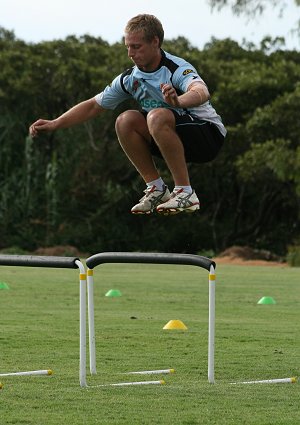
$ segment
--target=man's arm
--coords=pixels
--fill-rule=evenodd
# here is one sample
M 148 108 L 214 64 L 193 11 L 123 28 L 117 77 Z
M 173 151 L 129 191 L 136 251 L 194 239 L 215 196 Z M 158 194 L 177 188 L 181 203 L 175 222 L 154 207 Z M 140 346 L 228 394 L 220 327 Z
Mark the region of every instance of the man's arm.
M 177 96 L 176 90 L 172 85 L 168 84 L 162 84 L 161 89 L 164 96 L 165 101 L 170 105 L 177 108 L 188 108 L 201 105 L 207 101 L 211 97 L 205 84 L 201 82 L 195 82 L 190 84 L 188 88 L 187 92 L 179 96 Z
M 98 115 L 105 110 L 95 101 L 95 98 L 91 98 L 76 105 L 57 118 L 53 120 L 49 120 L 39 119 L 32 124 L 29 129 L 29 134 L 33 137 L 37 136 L 39 133 L 44 132 L 53 131 L 59 129 L 71 127 L 84 122 Z

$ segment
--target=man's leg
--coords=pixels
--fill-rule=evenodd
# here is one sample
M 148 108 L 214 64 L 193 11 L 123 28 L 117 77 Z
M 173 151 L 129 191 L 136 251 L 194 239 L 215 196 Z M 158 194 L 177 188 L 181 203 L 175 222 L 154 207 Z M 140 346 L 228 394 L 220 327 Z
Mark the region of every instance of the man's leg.
M 174 114 L 168 109 L 159 108 L 149 112 L 147 116 L 147 122 L 150 133 L 158 146 L 163 157 L 171 173 L 176 186 L 189 186 L 190 184 L 189 176 L 186 162 L 185 160 L 184 149 L 180 139 L 176 132 L 175 125 L 176 124 Z
M 145 118 L 140 112 L 133 110 L 128 110 L 121 114 L 116 121 L 115 127 L 119 143 L 129 159 L 135 167 L 146 183 L 157 179 L 159 175 L 153 160 L 150 150 L 150 144 L 151 138 Z
M 160 204 L 170 199 L 170 192 L 161 179 L 154 163 L 150 149 L 151 137 L 147 125 L 145 117 L 138 111 L 130 110 L 121 114 L 116 121 L 116 131 L 120 144 L 127 156 L 144 180 L 147 185 L 144 195 L 140 200 L 130 211 L 134 214 L 150 214 Z
M 149 112 L 147 116 L 147 122 L 149 131 L 158 146 L 163 157 L 172 175 L 174 181 L 175 187 L 170 199 L 160 204 L 156 208 L 157 212 L 167 215 L 174 214 L 181 212 L 193 212 L 199 209 L 200 204 L 196 194 L 191 188 L 187 165 L 185 158 L 185 154 L 183 145 L 176 131 L 176 123 L 174 114 L 170 110 L 158 108 Z

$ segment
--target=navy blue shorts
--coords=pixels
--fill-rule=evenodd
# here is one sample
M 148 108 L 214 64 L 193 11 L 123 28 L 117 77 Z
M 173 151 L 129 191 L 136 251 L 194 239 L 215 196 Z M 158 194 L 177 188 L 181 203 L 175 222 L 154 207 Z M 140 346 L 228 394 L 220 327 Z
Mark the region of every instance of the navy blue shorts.
M 176 122 L 176 131 L 180 138 L 184 147 L 186 162 L 197 163 L 202 163 L 209 162 L 215 159 L 223 145 L 224 141 L 224 137 L 220 132 L 216 125 L 210 122 L 202 120 L 194 116 L 188 115 L 180 115 L 172 110 L 174 114 Z M 160 151 L 154 140 L 152 138 L 151 147 L 151 151 L 152 155 L 162 158 Z M 143 112 L 143 114 L 146 118 L 147 113 Z

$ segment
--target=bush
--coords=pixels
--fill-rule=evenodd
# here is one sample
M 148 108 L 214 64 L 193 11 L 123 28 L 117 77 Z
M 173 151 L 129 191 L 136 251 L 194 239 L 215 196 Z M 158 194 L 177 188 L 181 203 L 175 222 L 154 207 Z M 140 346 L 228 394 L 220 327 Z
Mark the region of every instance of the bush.
M 24 255 L 28 254 L 28 251 L 24 250 L 24 249 L 17 246 L 12 246 L 10 247 L 4 248 L 0 251 L 2 254 L 9 255 Z
M 293 267 L 300 267 L 300 245 L 296 245 L 294 246 L 290 246 L 288 247 L 287 260 L 288 264 Z

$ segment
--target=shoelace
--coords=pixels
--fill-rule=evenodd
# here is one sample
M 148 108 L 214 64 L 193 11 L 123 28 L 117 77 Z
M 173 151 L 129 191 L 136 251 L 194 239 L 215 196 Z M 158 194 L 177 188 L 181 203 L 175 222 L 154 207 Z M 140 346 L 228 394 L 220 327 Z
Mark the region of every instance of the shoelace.
M 152 186 L 150 187 L 145 189 L 144 192 L 146 197 L 148 197 L 151 193 L 155 192 L 155 190 L 156 186 Z

